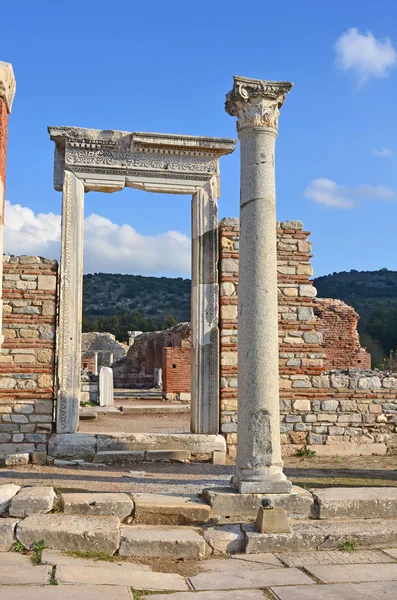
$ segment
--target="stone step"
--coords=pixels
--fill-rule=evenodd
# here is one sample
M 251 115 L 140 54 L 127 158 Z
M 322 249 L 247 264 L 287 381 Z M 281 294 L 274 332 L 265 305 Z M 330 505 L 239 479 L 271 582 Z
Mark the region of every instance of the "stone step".
M 206 543 L 204 539 L 197 530 L 180 527 L 152 526 L 131 526 L 121 528 L 121 541 L 119 555 L 123 557 L 150 558 L 199 558 L 205 556 L 206 552 Z
M 53 514 L 45 514 L 31 516 L 19 522 L 16 528 L 16 538 L 26 548 L 31 549 L 34 543 L 44 540 L 47 548 L 55 550 L 70 551 L 87 551 L 102 552 L 113 555 L 117 550 L 120 542 L 120 520 L 116 517 L 100 517 Z
M 62 493 L 62 502 L 64 514 L 73 515 L 106 516 L 113 516 L 117 517 L 122 521 L 132 514 L 134 506 L 133 502 L 127 494 L 123 493 Z
M 163 494 L 152 494 L 138 493 L 132 495 L 134 503 L 134 524 L 161 525 L 194 525 L 203 524 L 209 521 L 211 517 L 211 507 L 197 497 L 193 496 L 182 496 Z
M 375 488 L 365 487 L 351 488 L 333 488 L 315 489 L 311 490 L 314 498 L 314 503 L 312 507 L 312 517 L 319 519 L 374 519 L 397 518 L 397 487 L 379 487 Z
M 253 524 L 243 524 L 242 528 L 245 534 L 245 552 L 251 554 L 270 552 L 300 552 L 318 550 L 338 550 L 346 543 L 351 543 L 352 539 L 357 549 L 385 548 L 394 547 L 397 536 L 397 519 L 359 519 L 350 521 L 334 520 L 300 521 L 290 521 L 291 533 L 269 534 L 258 533 Z
M 133 463 L 140 463 L 148 461 L 154 461 L 165 462 L 172 461 L 185 462 L 190 460 L 191 456 L 190 452 L 183 450 L 169 450 L 143 451 L 130 451 L 116 450 L 114 451 L 110 451 L 98 452 L 94 457 L 93 462 L 100 464 L 120 464 L 124 463 L 128 464 Z
M 190 405 L 186 404 L 170 404 L 162 403 L 164 404 L 144 405 L 121 406 L 121 412 L 128 414 L 144 414 L 148 415 L 153 414 L 169 414 L 190 413 Z

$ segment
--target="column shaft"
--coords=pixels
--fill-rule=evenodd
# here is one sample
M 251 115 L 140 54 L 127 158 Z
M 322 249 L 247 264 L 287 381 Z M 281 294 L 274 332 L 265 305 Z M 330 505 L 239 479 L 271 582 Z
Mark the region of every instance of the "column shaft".
M 219 434 L 219 326 L 218 241 L 217 178 L 213 177 L 192 199 L 192 324 L 191 399 L 191 429 L 193 433 Z
M 83 246 L 84 208 L 84 184 L 72 173 L 65 170 L 64 177 L 62 204 L 62 221 L 59 300 L 58 351 L 58 387 L 56 413 L 56 433 L 73 433 L 78 429 L 81 382 L 81 350 L 82 328 L 82 298 Z

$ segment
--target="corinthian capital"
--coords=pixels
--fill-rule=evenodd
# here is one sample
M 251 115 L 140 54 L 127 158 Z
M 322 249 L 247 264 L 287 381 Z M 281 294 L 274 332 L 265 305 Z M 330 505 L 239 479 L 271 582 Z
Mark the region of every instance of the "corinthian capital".
M 12 66 L 11 64 L 6 62 L 0 61 L 0 98 L 3 98 L 5 102 L 7 108 L 7 112 L 10 113 L 14 97 L 15 96 L 16 84 Z
M 237 125 L 237 131 L 252 127 L 264 127 L 269 128 L 277 132 L 278 128 L 278 120 L 279 110 L 284 102 L 287 94 L 294 85 L 290 82 L 284 82 L 253 79 L 235 76 L 233 89 L 226 96 L 225 109 L 227 113 L 238 118 Z

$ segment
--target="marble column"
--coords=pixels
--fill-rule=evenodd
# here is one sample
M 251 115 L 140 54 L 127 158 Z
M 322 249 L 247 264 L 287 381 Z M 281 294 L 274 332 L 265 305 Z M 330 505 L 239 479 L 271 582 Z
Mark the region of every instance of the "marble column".
M 193 433 L 202 434 L 219 434 L 219 326 L 218 241 L 218 210 L 217 206 L 218 192 L 218 177 L 214 176 L 192 197 L 192 336 L 191 379 L 191 429 Z
M 11 111 L 16 89 L 16 84 L 12 64 L 0 61 L 0 259 L 0 345 L 4 340 L 2 333 L 2 290 L 3 268 L 3 234 L 4 216 L 5 196 L 6 174 L 7 141 L 8 137 L 8 119 Z
M 239 283 L 238 296 L 238 414 L 236 471 L 232 482 L 240 493 L 290 493 L 292 484 L 284 476 L 280 439 L 278 345 L 276 205 L 275 186 L 275 143 L 277 135 L 279 110 L 292 86 L 289 82 L 266 81 L 235 77 L 233 89 L 227 94 L 225 108 L 230 115 L 236 116 L 241 158 Z
M 78 427 L 81 385 L 81 352 L 82 330 L 82 300 L 84 201 L 84 185 L 71 171 L 65 171 L 64 176 L 62 203 L 61 247 L 59 300 L 58 353 L 58 388 L 56 410 L 56 433 L 75 433 Z

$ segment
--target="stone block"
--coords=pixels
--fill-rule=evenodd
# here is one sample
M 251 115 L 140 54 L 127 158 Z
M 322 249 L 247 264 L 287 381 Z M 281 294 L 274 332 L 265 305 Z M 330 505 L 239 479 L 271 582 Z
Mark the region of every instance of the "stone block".
M 134 523 L 138 524 L 159 525 L 186 525 L 206 523 L 211 517 L 211 507 L 198 498 L 193 496 L 180 496 L 164 494 L 133 494 L 132 498 L 134 502 Z
M 197 531 L 191 529 L 163 527 L 157 526 L 154 527 L 148 526 L 121 527 L 121 541 L 119 553 L 120 556 L 128 557 L 132 556 L 145 558 L 154 557 L 181 558 L 198 558 L 204 556 L 206 551 L 206 543 L 203 537 L 201 537 Z
M 145 460 L 150 461 L 170 462 L 168 461 L 186 462 L 191 459 L 191 453 L 186 450 L 177 450 L 173 451 L 167 450 L 158 450 L 150 451 L 151 450 L 145 452 Z
M 226 458 L 226 452 L 220 451 L 213 451 L 212 454 L 212 464 L 221 465 L 226 465 L 227 463 Z
M 10 506 L 12 499 L 20 490 L 20 486 L 10 483 L 4 485 L 0 485 L 0 516 L 7 512 Z
M 320 519 L 391 519 L 396 517 L 397 513 L 397 488 L 391 487 L 355 487 L 353 488 L 333 488 L 315 489 L 311 490 L 314 500 L 312 511 L 314 517 Z
M 286 510 L 282 507 L 276 507 L 266 508 L 262 506 L 259 509 L 256 521 L 255 526 L 259 533 L 289 533 L 290 531 Z
M 310 411 L 311 407 L 310 400 L 295 400 L 293 403 L 293 408 L 294 410 L 303 411 Z
M 27 548 L 32 548 L 33 544 L 44 539 L 46 543 L 47 548 L 56 550 L 69 551 L 85 551 L 102 552 L 113 555 L 119 547 L 120 538 L 119 519 L 115 517 L 94 517 L 51 514 L 37 515 L 28 517 L 18 524 L 16 534 L 17 539 Z
M 96 436 L 94 435 L 81 433 L 76 433 L 74 434 L 54 434 L 50 437 L 48 449 L 48 453 L 51 457 L 66 459 L 82 459 L 88 461 L 92 460 L 94 458 L 96 449 Z
M 201 573 L 190 578 L 190 582 L 195 590 L 226 590 L 239 590 L 236 600 L 245 599 L 250 598 L 245 592 L 245 588 L 266 588 L 276 585 L 295 586 L 301 584 L 307 586 L 314 585 L 314 581 L 298 569 L 294 568 L 286 569 L 279 568 L 258 570 L 258 565 L 253 565 L 251 570 L 238 571 L 237 567 L 233 573 L 223 572 L 217 573 L 215 577 L 213 572 Z M 234 600 L 230 591 L 228 599 Z M 203 600 L 210 597 L 204 595 Z
M 213 519 L 218 522 L 230 522 L 255 521 L 263 498 L 265 494 L 242 494 L 236 493 L 234 489 L 229 487 L 214 488 L 204 489 L 202 493 L 203 497 L 210 505 L 212 509 Z M 285 508 L 290 519 L 306 519 L 310 517 L 311 507 L 313 500 L 310 492 L 297 486 L 292 486 L 291 494 L 266 494 L 266 498 L 268 498 L 274 506 L 281 506 Z
M 316 452 L 317 456 L 321 457 L 338 456 L 360 456 L 381 455 L 385 455 L 388 447 L 383 443 L 361 444 L 351 442 L 347 442 L 336 445 L 309 445 L 308 448 Z
M 7 518 L 0 518 L 0 552 L 8 552 L 12 550 L 13 544 L 15 540 L 14 534 L 18 521 L 17 519 Z
M 32 463 L 38 465 L 46 465 L 47 455 L 46 451 L 42 451 L 36 450 L 32 452 Z
M 206 529 L 204 533 L 204 538 L 215 554 L 238 554 L 244 552 L 244 535 L 241 529 L 240 525 L 226 525 Z
M 117 517 L 122 521 L 132 513 L 133 509 L 133 503 L 130 497 L 124 493 L 65 493 L 61 495 L 64 514 L 72 515 L 108 516 L 113 516 Z
M 18 494 L 13 497 L 9 510 L 10 516 L 19 517 L 23 518 L 28 516 L 50 512 L 53 508 L 54 502 L 56 495 L 52 487 L 24 487 Z
M 38 278 L 37 289 L 42 290 L 50 290 L 55 291 L 57 282 L 57 278 L 54 276 L 43 275 L 39 275 Z
M 29 453 L 17 453 L 13 454 L 10 454 L 5 457 L 5 466 L 16 466 L 25 465 L 29 463 Z M 23 440 L 19 440 L 18 439 L 19 442 Z M 17 440 L 13 440 L 13 441 L 17 441 Z

